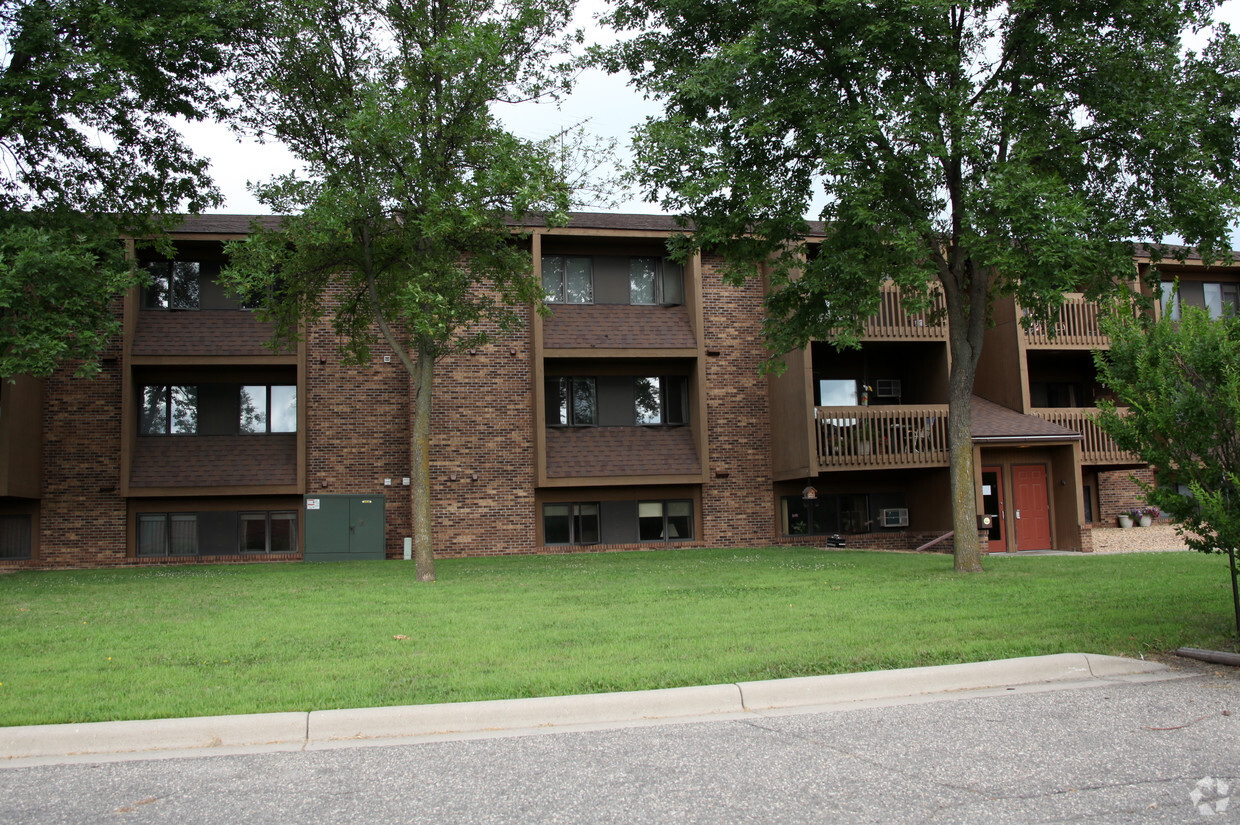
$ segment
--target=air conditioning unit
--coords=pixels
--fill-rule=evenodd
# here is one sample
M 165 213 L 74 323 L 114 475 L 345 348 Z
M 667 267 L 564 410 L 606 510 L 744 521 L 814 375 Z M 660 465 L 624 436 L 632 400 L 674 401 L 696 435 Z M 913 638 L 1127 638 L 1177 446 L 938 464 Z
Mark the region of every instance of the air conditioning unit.
M 908 518 L 908 508 L 889 508 L 880 510 L 880 518 L 881 526 L 885 528 L 907 527 L 909 523 Z
M 876 379 L 876 396 L 882 398 L 901 398 L 901 381 L 898 379 Z

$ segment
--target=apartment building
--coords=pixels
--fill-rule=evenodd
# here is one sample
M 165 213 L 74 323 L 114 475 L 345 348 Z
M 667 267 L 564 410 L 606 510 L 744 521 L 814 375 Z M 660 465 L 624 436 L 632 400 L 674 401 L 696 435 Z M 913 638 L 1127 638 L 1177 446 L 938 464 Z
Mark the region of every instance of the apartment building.
M 950 550 L 945 389 L 950 362 L 945 326 L 932 315 L 905 312 L 897 292 L 888 288 L 859 349 L 841 352 L 821 342 L 787 356 L 788 371 L 776 378 L 761 374 L 761 285 L 724 285 L 719 259 L 706 252 L 681 265 L 669 259 L 665 242 L 676 226 L 661 216 L 580 214 L 568 227 L 535 232 L 528 243 L 548 296 L 546 314 L 524 308 L 525 329 L 438 364 L 431 431 L 435 552 L 441 556 L 826 542 L 836 534 L 851 546 Z M 0 389 L 0 566 L 52 567 L 265 560 L 400 558 L 408 551 L 410 382 L 394 354 L 377 345 L 367 366 L 344 366 L 328 326 L 313 327 L 294 350 L 270 349 L 271 328 L 218 284 L 224 243 L 246 236 L 250 216 L 200 216 L 188 219 L 174 235 L 176 254 L 167 260 L 135 251 L 151 282 L 120 302 L 123 333 L 106 353 L 97 379 L 78 379 L 67 368 L 44 380 L 20 377 Z M 996 305 L 973 400 L 978 511 L 999 514 L 989 550 L 1091 549 L 1090 529 L 1136 501 L 1131 474 L 1149 472 L 1096 429 L 1090 409 L 1100 393 L 1089 352 L 1108 346 L 1097 325 L 1097 307 L 1072 295 L 1054 330 L 1023 328 L 1014 302 Z M 1188 264 L 1160 269 L 1181 283 L 1178 300 L 1226 310 L 1234 304 L 1240 269 Z M 1169 290 L 1162 306 L 1176 311 Z

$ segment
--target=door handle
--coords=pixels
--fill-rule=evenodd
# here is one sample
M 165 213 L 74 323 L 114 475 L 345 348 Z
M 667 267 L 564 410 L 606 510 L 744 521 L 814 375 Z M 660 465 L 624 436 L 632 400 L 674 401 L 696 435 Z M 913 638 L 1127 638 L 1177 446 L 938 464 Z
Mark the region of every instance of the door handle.
M 1018 520 L 1021 518 L 1019 509 L 1018 508 L 1015 512 L 1015 516 Z

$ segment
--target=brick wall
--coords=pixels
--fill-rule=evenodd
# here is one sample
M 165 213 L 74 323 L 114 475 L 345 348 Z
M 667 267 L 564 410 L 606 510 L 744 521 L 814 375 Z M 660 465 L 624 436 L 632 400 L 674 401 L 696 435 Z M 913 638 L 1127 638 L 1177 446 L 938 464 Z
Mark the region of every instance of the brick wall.
M 535 552 L 535 526 L 533 418 L 530 338 L 529 327 L 505 334 L 490 329 L 494 342 L 473 351 L 445 357 L 437 366 L 431 426 L 432 452 L 431 461 L 434 543 L 437 556 L 488 555 Z M 530 323 L 530 309 L 520 310 L 526 324 Z
M 722 283 L 719 257 L 702 255 L 703 305 L 706 349 L 720 353 L 706 357 L 706 385 L 709 430 L 708 435 L 711 478 L 703 487 L 702 498 L 704 529 L 701 539 L 713 546 L 768 544 L 775 540 L 767 379 L 760 371 L 766 353 L 761 344 L 762 288 L 756 281 L 739 288 Z M 715 478 L 714 472 L 727 472 L 727 478 Z
M 1114 526 L 1118 515 L 1132 508 L 1146 506 L 1137 482 L 1153 484 L 1153 472 L 1147 468 L 1138 470 L 1123 470 L 1098 473 L 1098 483 L 1099 513 L 1096 522 L 1109 526 Z
M 122 389 L 121 342 L 118 335 L 106 349 L 100 373 L 93 379 L 72 377 L 77 364 L 68 365 L 45 380 L 43 419 L 43 498 L 40 505 L 41 537 L 32 565 L 51 567 L 103 566 L 124 563 L 126 505 L 119 493 Z

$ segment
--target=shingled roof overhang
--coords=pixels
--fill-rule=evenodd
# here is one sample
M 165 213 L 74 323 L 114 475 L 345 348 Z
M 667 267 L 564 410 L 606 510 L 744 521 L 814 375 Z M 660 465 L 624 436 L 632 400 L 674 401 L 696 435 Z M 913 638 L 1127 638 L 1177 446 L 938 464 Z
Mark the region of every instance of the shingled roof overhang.
M 1014 444 L 1035 442 L 1039 443 L 1077 441 L 1082 440 L 1081 434 L 1036 416 L 1022 414 L 973 395 L 971 405 L 973 434 L 972 439 L 976 444 L 1010 443 Z

